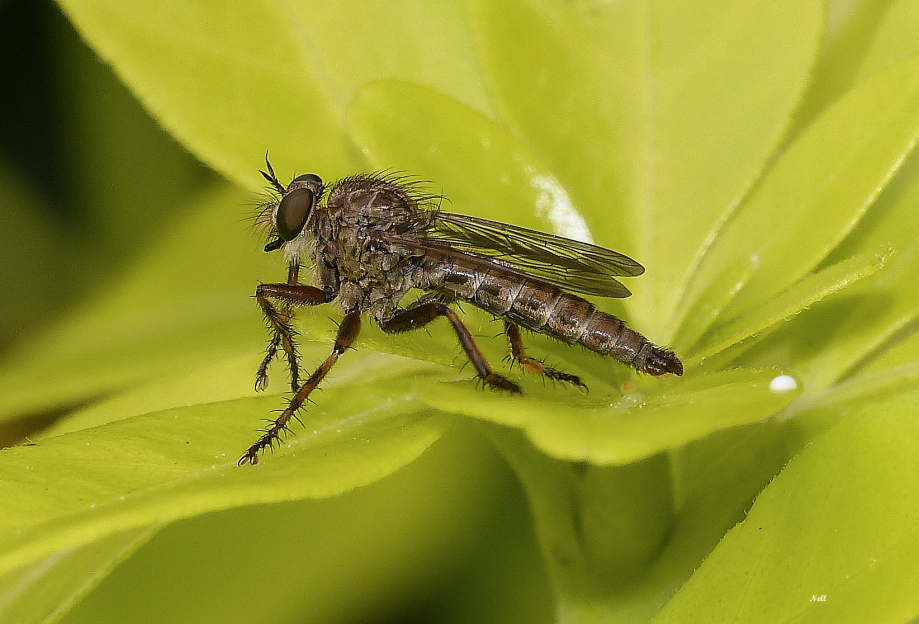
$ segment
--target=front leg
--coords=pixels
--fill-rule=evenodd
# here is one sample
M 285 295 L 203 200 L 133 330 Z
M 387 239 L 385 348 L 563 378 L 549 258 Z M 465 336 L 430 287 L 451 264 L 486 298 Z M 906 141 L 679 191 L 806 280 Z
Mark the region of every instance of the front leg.
M 358 312 L 352 312 L 347 314 L 340 325 L 332 352 L 324 361 L 297 390 L 282 413 L 264 432 L 257 442 L 250 447 L 238 461 L 238 465 L 250 464 L 255 465 L 259 460 L 259 456 L 266 448 L 273 449 L 274 445 L 288 429 L 288 423 L 324 378 L 340 356 L 351 346 L 358 336 L 361 325 L 361 320 Z
M 275 308 L 264 297 L 260 297 L 262 284 L 256 290 L 256 299 L 273 334 L 268 346 L 266 355 L 258 369 L 256 376 L 255 389 L 258 392 L 264 391 L 268 385 L 267 368 L 276 356 L 279 344 L 284 340 L 284 349 L 288 357 L 288 363 L 292 370 L 292 379 L 298 378 L 299 370 L 296 364 L 297 359 L 296 346 L 293 340 L 294 330 L 290 326 L 290 322 L 293 312 L 290 306 L 285 306 L 280 311 Z M 298 284 L 300 263 L 292 262 L 289 266 L 287 284 Z M 273 171 L 269 165 L 269 170 L 273 177 Z M 262 175 L 269 179 L 267 175 L 263 171 Z
M 290 268 L 287 283 L 261 284 L 257 287 L 255 297 L 273 333 L 266 355 L 257 371 L 255 386 L 256 391 L 262 391 L 268 387 L 267 368 L 276 355 L 278 346 L 282 347 L 286 355 L 290 372 L 292 389 L 295 393 L 299 387 L 299 371 L 298 356 L 294 339 L 295 331 L 291 324 L 294 306 L 311 306 L 330 302 L 337 296 L 335 292 L 297 283 L 299 268 L 299 264 L 293 263 Z M 270 298 L 282 302 L 285 306 L 280 310 L 271 303 Z

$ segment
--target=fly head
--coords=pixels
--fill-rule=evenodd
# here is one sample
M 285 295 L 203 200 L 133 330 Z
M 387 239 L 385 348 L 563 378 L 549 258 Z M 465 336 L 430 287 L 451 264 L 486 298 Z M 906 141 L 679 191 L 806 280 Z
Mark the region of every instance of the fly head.
M 268 165 L 269 173 L 262 172 L 262 174 L 282 196 L 271 213 L 271 222 L 273 239 L 265 246 L 265 251 L 270 252 L 279 249 L 286 243 L 294 240 L 301 234 L 322 197 L 324 190 L 324 186 L 320 177 L 314 174 L 306 174 L 295 177 L 286 188 L 279 182 L 269 162 Z

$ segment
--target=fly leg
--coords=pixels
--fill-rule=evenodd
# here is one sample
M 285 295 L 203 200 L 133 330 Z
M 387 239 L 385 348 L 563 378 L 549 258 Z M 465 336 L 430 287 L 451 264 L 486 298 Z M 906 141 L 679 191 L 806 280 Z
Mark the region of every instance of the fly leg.
M 332 352 L 298 389 L 282 413 L 264 432 L 257 442 L 250 447 L 238 461 L 239 465 L 250 464 L 254 465 L 258 463 L 260 454 L 266 448 L 271 448 L 279 440 L 282 433 L 288 431 L 288 423 L 338 360 L 339 356 L 347 350 L 358 336 L 361 325 L 360 315 L 356 312 L 350 312 L 345 317 L 340 325 Z
M 266 355 L 258 369 L 256 376 L 255 389 L 262 392 L 268 385 L 267 368 L 276 355 L 280 344 L 286 355 L 291 377 L 291 388 L 295 393 L 299 387 L 299 373 L 298 356 L 294 339 L 296 333 L 291 324 L 294 306 L 310 306 L 331 302 L 335 297 L 335 293 L 306 285 L 298 284 L 299 265 L 291 263 L 287 283 L 261 284 L 257 287 L 255 297 L 273 333 Z M 270 298 L 284 303 L 280 310 L 272 304 Z
M 504 324 L 509 346 L 510 355 L 513 360 L 520 364 L 521 368 L 531 373 L 544 376 L 550 379 L 566 382 L 582 391 L 587 391 L 587 387 L 577 376 L 562 372 L 547 366 L 540 360 L 527 356 L 519 327 L 513 322 L 505 321 Z
M 380 326 L 383 331 L 389 333 L 401 333 L 423 327 L 440 316 L 446 316 L 452 325 L 462 347 L 478 376 L 486 386 L 502 389 L 514 394 L 521 394 L 519 386 L 501 375 L 493 371 L 470 333 L 456 313 L 445 302 L 427 299 L 418 301 L 381 322 Z
M 281 310 L 277 310 L 268 300 L 263 291 L 264 284 L 260 284 L 256 291 L 256 299 L 272 332 L 272 338 L 269 343 L 266 355 L 259 367 L 256 376 L 255 388 L 257 392 L 264 391 L 268 385 L 267 368 L 274 359 L 277 353 L 278 346 L 283 342 L 283 347 L 288 359 L 288 365 L 291 371 L 292 388 L 295 392 L 298 385 L 299 369 L 297 362 L 296 344 L 293 339 L 295 332 L 290 324 L 293 313 L 291 305 L 285 305 Z M 291 263 L 289 267 L 287 285 L 297 284 L 299 275 L 299 263 Z M 271 284 L 268 286 L 280 286 L 280 284 Z M 269 171 L 273 172 L 269 165 Z

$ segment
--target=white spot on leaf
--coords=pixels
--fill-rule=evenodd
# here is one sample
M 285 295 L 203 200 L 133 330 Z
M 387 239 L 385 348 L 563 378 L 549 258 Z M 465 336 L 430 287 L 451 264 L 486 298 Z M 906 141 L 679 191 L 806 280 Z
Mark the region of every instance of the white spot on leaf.
M 798 388 L 798 383 L 794 378 L 788 375 L 779 375 L 771 380 L 769 388 L 772 392 L 779 393 L 783 393 L 793 391 Z

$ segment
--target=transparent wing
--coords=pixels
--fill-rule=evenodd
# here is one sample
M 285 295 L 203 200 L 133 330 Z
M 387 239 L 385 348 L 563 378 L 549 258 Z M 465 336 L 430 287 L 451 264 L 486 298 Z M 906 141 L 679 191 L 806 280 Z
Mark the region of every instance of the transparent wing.
M 494 221 L 461 215 L 439 212 L 415 244 L 445 253 L 450 251 L 487 259 L 491 262 L 515 269 L 520 272 L 572 292 L 615 298 L 628 297 L 631 293 L 615 276 L 639 276 L 645 270 L 640 264 L 625 255 L 594 245 Z M 411 240 L 406 236 L 404 242 L 411 244 Z

